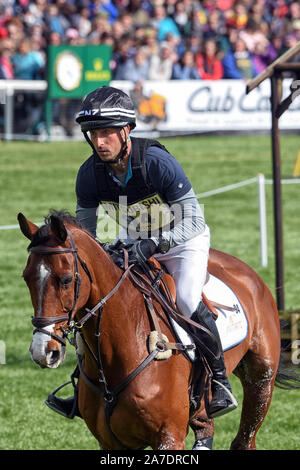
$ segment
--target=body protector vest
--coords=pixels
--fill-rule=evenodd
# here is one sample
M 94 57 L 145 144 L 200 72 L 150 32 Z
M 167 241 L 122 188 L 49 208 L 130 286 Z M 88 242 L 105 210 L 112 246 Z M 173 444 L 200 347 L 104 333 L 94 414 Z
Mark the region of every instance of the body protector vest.
M 174 217 L 167 202 L 162 195 L 158 193 L 151 183 L 147 180 L 146 157 L 146 153 L 149 146 L 156 146 L 166 151 L 165 147 L 157 141 L 149 139 L 135 138 L 132 137 L 131 164 L 132 176 L 125 186 L 115 181 L 109 173 L 107 164 L 100 161 L 98 156 L 94 154 L 94 164 L 99 202 L 109 216 L 113 218 L 120 225 L 127 230 L 128 236 L 133 239 L 155 237 L 160 236 L 163 231 L 168 231 L 174 226 Z

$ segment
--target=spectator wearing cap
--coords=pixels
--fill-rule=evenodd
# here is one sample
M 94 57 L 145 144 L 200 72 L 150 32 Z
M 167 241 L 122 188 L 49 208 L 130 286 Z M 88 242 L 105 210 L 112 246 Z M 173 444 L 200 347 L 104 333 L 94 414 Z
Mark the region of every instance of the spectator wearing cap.
M 217 45 L 215 39 L 207 39 L 203 45 L 203 52 L 196 54 L 196 64 L 198 73 L 201 79 L 206 80 L 218 80 L 222 78 L 224 73 L 222 63 L 218 55 Z
M 174 63 L 173 68 L 172 79 L 188 80 L 199 79 L 200 77 L 196 67 L 194 55 L 192 51 L 186 50 L 180 58 L 179 61 Z

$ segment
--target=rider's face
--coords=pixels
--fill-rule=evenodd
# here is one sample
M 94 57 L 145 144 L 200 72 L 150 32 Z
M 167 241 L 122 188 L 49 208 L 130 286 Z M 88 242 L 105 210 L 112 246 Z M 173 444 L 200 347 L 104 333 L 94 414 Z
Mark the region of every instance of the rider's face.
M 127 130 L 126 133 L 123 129 L 117 128 L 107 128 L 105 129 L 97 129 L 90 131 L 90 135 L 91 141 L 100 158 L 104 161 L 108 161 L 116 158 L 119 154 L 123 145 L 123 143 L 127 137 Z

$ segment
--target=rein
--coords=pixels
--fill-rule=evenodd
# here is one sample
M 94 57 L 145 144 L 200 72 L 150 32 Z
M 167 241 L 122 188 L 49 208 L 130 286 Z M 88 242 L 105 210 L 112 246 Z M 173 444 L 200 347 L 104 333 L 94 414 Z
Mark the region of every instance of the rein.
M 79 371 L 87 385 L 103 398 L 107 426 L 114 440 L 122 449 L 126 449 L 113 432 L 110 425 L 110 418 L 117 403 L 118 396 L 134 378 L 152 362 L 159 354 L 169 349 L 184 352 L 188 349 L 194 349 L 195 345 L 184 345 L 180 343 L 171 343 L 164 340 L 157 318 L 157 312 L 152 303 L 152 298 L 158 302 L 165 311 L 178 321 L 194 324 L 199 329 L 200 325 L 182 316 L 178 311 L 166 284 L 160 278 L 163 274 L 159 272 L 158 278 L 147 281 L 141 274 L 133 270 L 134 264 L 128 265 L 128 252 L 123 247 L 124 259 L 124 272 L 117 283 L 106 296 L 101 299 L 92 309 L 85 308 L 86 313 L 79 321 L 75 320 L 77 302 L 79 298 L 81 281 L 81 277 L 79 273 L 79 262 L 87 274 L 91 283 L 94 281 L 86 264 L 80 257 L 71 232 L 66 228 L 70 241 L 70 247 L 35 246 L 29 249 L 33 253 L 44 255 L 51 255 L 72 253 L 74 258 L 74 294 L 73 305 L 67 315 L 51 317 L 32 317 L 32 323 L 35 328 L 33 333 L 40 332 L 48 335 L 65 346 L 66 342 L 65 338 L 71 333 L 79 334 L 83 342 L 96 365 L 98 374 L 98 383 L 96 384 L 85 374 L 83 363 L 83 358 L 76 351 Z M 132 371 L 113 391 L 109 389 L 104 373 L 101 356 L 100 345 L 100 333 L 102 316 L 105 304 L 117 291 L 126 278 L 130 279 L 134 286 L 143 294 L 148 314 L 158 334 L 158 339 L 153 349 L 137 368 Z M 97 339 L 96 344 L 96 354 L 83 336 L 82 328 L 91 317 L 97 317 L 96 330 L 95 335 Z M 63 333 L 62 337 L 46 330 L 46 326 L 66 322 L 66 326 L 60 328 Z M 157 284 L 162 281 L 170 303 L 159 293 Z M 74 389 L 78 386 L 73 383 Z M 207 334 L 211 335 L 208 329 Z M 70 343 L 74 345 L 71 339 Z

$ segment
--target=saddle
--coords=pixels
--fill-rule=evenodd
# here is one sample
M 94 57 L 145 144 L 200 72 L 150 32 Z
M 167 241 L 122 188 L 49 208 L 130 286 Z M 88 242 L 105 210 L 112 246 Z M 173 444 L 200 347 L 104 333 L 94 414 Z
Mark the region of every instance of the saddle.
M 156 270 L 157 272 L 162 273 L 160 278 L 158 280 L 162 289 L 163 293 L 167 293 L 169 298 L 171 296 L 173 305 L 176 304 L 176 288 L 175 283 L 172 277 L 161 265 L 155 258 L 151 257 L 149 260 L 148 264 L 150 272 L 154 278 Z M 213 302 L 209 300 L 202 291 L 202 297 L 203 301 L 212 313 L 215 320 L 218 318 L 218 314 L 217 307 L 224 307 L 219 304 Z M 206 284 L 209 278 L 209 273 L 207 273 Z

